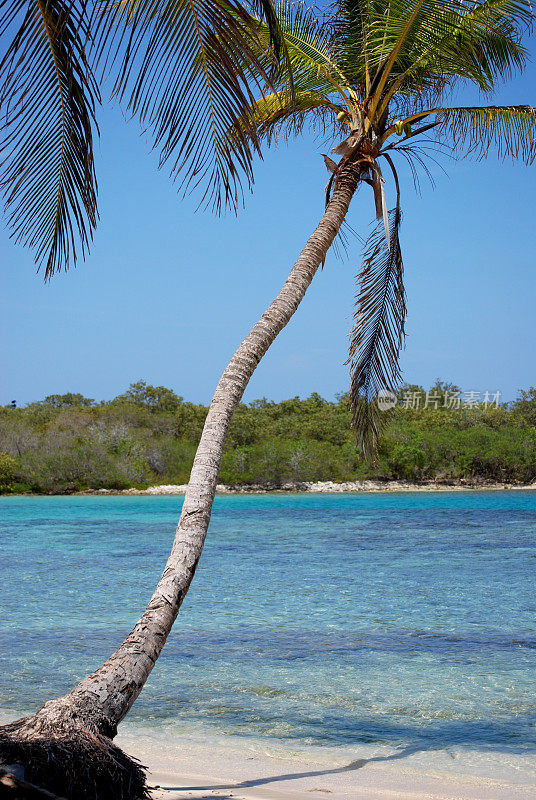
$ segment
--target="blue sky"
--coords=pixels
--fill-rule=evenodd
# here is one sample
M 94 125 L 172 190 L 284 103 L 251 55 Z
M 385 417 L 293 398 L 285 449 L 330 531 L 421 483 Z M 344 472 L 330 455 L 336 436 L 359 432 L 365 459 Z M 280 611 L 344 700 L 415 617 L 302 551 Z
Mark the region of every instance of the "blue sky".
M 138 378 L 170 387 L 189 400 L 206 403 L 233 351 L 275 295 L 322 212 L 326 176 L 318 144 L 310 134 L 270 152 L 257 164 L 255 188 L 240 216 L 217 219 L 208 212 L 195 213 L 196 199 L 180 200 L 165 171 L 156 171 L 156 160 L 134 122 L 125 123 L 117 107 L 102 112 L 98 164 L 101 221 L 88 259 L 46 285 L 36 272 L 31 252 L 15 246 L 4 229 L 0 234 L 2 306 L 0 403 L 34 401 L 52 393 L 79 392 L 96 399 L 111 399 Z M 449 177 L 434 167 L 435 189 L 423 180 L 421 197 L 415 193 L 408 171 L 401 165 L 404 222 L 402 232 L 408 299 L 407 345 L 401 362 L 407 382 L 429 385 L 438 377 L 456 382 L 466 390 L 501 391 L 505 400 L 513 399 L 519 388 L 536 384 L 535 311 L 536 284 L 535 165 L 529 168 L 491 158 L 483 162 L 442 160 Z M 276 400 L 317 391 L 329 398 L 347 388 L 346 352 L 361 245 L 354 241 L 350 257 L 342 262 L 330 255 L 290 325 L 280 335 L 254 375 L 244 399 L 263 397 Z M 536 103 L 536 67 L 532 63 L 522 78 L 515 79 L 496 96 L 496 103 Z M 365 236 L 373 215 L 372 197 L 366 186 L 354 200 L 348 221 Z M 459 96 L 459 104 L 472 98 Z

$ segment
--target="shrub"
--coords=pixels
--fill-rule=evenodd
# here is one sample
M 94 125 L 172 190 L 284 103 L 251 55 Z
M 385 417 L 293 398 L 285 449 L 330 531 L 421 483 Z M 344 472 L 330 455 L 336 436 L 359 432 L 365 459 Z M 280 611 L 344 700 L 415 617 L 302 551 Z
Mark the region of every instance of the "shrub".
M 5 492 L 11 491 L 14 483 L 17 476 L 18 466 L 17 460 L 6 453 L 0 453 L 0 491 Z

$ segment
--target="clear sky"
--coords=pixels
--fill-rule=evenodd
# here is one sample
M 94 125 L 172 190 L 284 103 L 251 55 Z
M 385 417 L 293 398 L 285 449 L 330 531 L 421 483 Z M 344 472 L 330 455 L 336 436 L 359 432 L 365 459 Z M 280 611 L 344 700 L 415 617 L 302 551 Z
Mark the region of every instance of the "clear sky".
M 2 307 L 0 403 L 35 401 L 50 393 L 79 392 L 97 399 L 111 399 L 138 378 L 172 388 L 186 399 L 206 403 L 231 354 L 277 292 L 322 212 L 326 172 L 318 150 L 325 150 L 310 135 L 266 153 L 257 166 L 254 194 L 246 198 L 246 211 L 221 219 L 195 211 L 195 199 L 180 200 L 165 171 L 159 171 L 135 122 L 125 123 L 118 108 L 102 112 L 98 164 L 101 221 L 88 259 L 46 285 L 36 273 L 32 253 L 13 245 L 4 229 L 0 234 Z M 429 386 L 437 377 L 456 382 L 466 390 L 502 392 L 505 400 L 513 399 L 519 388 L 536 384 L 535 309 L 536 287 L 536 168 L 499 162 L 493 155 L 485 162 L 442 160 L 449 177 L 435 166 L 436 189 L 423 180 L 421 197 L 415 193 L 408 171 L 401 165 L 404 222 L 402 232 L 408 299 L 407 345 L 402 360 L 405 380 Z M 282 332 L 253 377 L 244 399 L 264 397 L 275 400 L 316 391 L 329 398 L 347 388 L 346 352 L 361 245 L 355 241 L 350 258 L 342 263 L 331 254 L 289 326 Z M 495 102 L 536 104 L 536 67 L 532 63 L 523 77 L 515 79 L 499 93 Z M 373 215 L 372 192 L 365 186 L 353 202 L 348 221 L 365 236 Z

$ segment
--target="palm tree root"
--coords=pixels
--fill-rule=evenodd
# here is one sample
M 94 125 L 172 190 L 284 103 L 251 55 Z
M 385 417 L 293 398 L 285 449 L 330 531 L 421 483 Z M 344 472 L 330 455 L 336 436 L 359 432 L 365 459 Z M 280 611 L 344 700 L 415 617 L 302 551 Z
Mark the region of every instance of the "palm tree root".
M 47 722 L 43 709 L 33 717 L 24 718 L 0 728 L 0 798 L 22 800 L 44 798 L 59 798 L 67 800 L 137 800 L 148 797 L 144 767 L 113 744 L 111 739 L 97 732 L 91 732 L 68 720 Z

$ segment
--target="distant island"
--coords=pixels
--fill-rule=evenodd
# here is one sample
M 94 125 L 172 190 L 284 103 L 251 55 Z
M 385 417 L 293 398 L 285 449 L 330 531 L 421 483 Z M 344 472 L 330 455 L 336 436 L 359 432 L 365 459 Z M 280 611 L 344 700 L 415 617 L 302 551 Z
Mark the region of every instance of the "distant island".
M 515 401 L 506 405 L 491 393 L 463 392 L 455 385 L 439 381 L 428 389 L 406 384 L 393 399 L 393 407 L 384 411 L 386 423 L 375 464 L 365 461 L 355 444 L 346 395 L 329 402 L 316 393 L 305 399 L 294 398 L 277 403 L 264 399 L 240 405 L 230 427 L 220 475 L 221 491 L 362 491 L 526 486 L 536 483 L 536 387 L 521 391 Z M 98 402 L 78 394 L 53 395 L 20 409 L 9 405 L 0 408 L 0 492 L 5 493 L 52 493 L 146 491 L 150 494 L 178 493 L 187 482 L 195 451 L 208 408 L 186 401 L 171 390 L 139 381 L 112 401 Z

